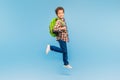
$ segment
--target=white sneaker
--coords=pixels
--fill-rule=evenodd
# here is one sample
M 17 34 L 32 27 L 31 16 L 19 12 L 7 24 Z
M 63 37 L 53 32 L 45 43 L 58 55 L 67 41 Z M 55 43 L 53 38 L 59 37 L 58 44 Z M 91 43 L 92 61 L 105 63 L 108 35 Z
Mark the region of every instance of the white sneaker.
M 48 43 L 46 50 L 46 54 L 48 54 L 50 50 L 50 45 Z
M 68 65 L 64 65 L 65 68 L 72 69 L 72 65 L 71 67 L 68 63 Z

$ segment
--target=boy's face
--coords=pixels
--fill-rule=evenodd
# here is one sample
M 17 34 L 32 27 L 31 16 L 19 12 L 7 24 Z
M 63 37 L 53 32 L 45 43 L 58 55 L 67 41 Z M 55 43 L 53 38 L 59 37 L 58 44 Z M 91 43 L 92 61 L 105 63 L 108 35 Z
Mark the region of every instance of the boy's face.
M 58 10 L 57 16 L 60 18 L 64 18 L 64 11 L 62 10 Z

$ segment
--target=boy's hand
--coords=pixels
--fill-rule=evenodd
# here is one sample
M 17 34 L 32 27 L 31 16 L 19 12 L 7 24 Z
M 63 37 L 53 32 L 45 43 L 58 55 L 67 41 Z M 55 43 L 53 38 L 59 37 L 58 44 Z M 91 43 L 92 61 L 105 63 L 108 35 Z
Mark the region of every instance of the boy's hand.
M 66 27 L 62 27 L 61 30 L 66 30 Z

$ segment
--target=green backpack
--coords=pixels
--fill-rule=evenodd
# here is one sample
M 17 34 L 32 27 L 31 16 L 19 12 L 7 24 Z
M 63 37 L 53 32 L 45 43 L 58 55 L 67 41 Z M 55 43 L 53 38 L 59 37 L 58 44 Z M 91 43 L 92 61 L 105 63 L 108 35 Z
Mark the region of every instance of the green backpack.
M 55 25 L 57 20 L 59 19 L 57 18 L 53 18 L 50 23 L 49 27 L 49 31 L 51 35 L 51 36 L 56 37 L 57 36 L 53 31 Z
M 56 37 L 57 35 L 57 34 L 53 32 L 54 26 L 56 25 L 56 21 L 60 18 L 53 18 L 50 23 L 49 28 L 50 35 L 53 37 Z M 65 24 L 64 22 L 60 20 L 62 24 L 63 27 Z

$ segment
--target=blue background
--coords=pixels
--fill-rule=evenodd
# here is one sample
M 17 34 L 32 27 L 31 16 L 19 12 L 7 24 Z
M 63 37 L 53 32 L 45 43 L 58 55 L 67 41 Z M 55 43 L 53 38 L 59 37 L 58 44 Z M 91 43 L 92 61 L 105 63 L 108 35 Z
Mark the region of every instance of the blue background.
M 0 80 L 120 80 L 120 0 L 0 0 Z M 45 55 L 45 50 L 47 43 L 59 46 L 55 39 L 50 36 L 48 27 L 51 19 L 56 17 L 54 10 L 58 6 L 63 6 L 65 9 L 65 16 L 69 31 L 70 42 L 68 43 L 69 61 L 73 68 L 72 70 L 68 70 L 63 67 L 62 55 L 55 52 L 51 52 L 47 55 Z

